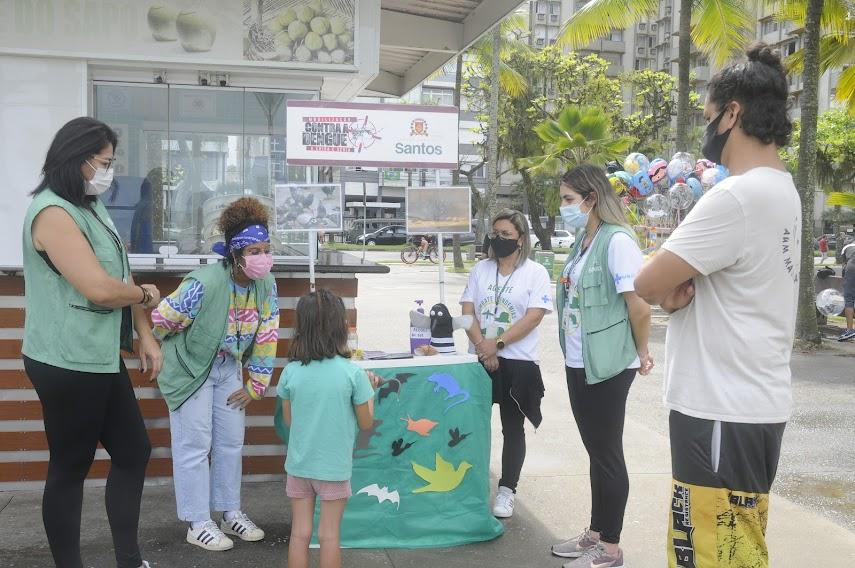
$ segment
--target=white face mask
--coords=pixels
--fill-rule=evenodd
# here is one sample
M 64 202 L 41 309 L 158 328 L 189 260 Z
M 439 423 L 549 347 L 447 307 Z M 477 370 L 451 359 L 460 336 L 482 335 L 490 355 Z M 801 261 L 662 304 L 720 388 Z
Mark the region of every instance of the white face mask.
M 101 195 L 109 189 L 112 183 L 114 172 L 113 168 L 95 168 L 87 159 L 86 163 L 94 170 L 94 175 L 92 179 L 87 181 L 87 186 L 85 191 L 86 195 L 95 196 Z

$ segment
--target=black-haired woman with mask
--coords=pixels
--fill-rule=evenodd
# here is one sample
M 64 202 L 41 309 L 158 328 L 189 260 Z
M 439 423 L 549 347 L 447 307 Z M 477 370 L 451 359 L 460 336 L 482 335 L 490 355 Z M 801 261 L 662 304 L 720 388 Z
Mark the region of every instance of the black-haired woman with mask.
M 148 565 L 141 558 L 137 536 L 142 489 L 151 446 L 131 382 L 120 351 L 133 352 L 133 329 L 139 334 L 139 355 L 142 371 L 151 370 L 151 381 L 157 377 L 163 358 L 150 329 L 143 309 L 155 306 L 161 297 L 155 286 L 134 284 L 124 244 L 99 197 L 111 187 L 117 135 L 105 123 L 83 116 L 67 123 L 58 131 L 48 151 L 42 171 L 43 176 L 25 218 L 23 236 L 23 263 L 26 291 L 26 317 L 22 352 L 26 371 L 41 401 L 50 458 L 42 505 L 45 532 L 57 567 L 81 568 L 80 533 L 83 486 L 99 442 L 111 457 L 105 499 L 118 568 L 136 568 Z
M 527 417 L 536 429 L 541 421 L 540 403 L 544 388 L 538 362 L 539 336 L 538 327 L 545 314 L 552 311 L 550 276 L 543 266 L 530 260 L 531 245 L 527 220 L 519 211 L 504 209 L 494 217 L 489 237 L 488 258 L 477 263 L 471 272 L 467 286 L 460 301 L 463 314 L 475 316 L 473 325 L 467 332 L 473 349 L 491 376 L 493 383 L 493 402 L 499 405 L 503 431 L 502 471 L 493 512 L 496 517 L 508 518 L 513 515 L 515 496 L 526 452 L 524 422 Z

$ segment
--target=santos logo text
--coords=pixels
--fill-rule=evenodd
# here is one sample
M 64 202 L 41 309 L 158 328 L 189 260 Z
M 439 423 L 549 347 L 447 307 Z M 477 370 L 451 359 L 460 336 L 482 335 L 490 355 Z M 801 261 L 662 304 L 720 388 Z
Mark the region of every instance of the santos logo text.
M 407 144 L 399 142 L 395 146 L 395 150 L 396 154 L 421 155 L 442 155 L 442 146 L 438 145 L 432 145 L 424 143 L 418 144 Z

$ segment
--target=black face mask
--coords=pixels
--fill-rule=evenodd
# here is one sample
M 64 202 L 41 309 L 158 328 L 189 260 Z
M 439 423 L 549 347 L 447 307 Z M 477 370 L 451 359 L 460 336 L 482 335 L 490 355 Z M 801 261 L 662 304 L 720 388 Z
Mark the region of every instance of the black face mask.
M 498 258 L 504 258 L 509 256 L 516 252 L 519 247 L 517 240 L 513 239 L 508 239 L 500 237 L 496 237 L 491 240 L 490 245 Z
M 726 110 L 726 109 L 720 113 L 716 119 L 709 123 L 706 129 L 702 149 L 702 153 L 705 158 L 717 164 L 721 164 L 723 151 L 733 127 L 720 134 L 716 132 Z

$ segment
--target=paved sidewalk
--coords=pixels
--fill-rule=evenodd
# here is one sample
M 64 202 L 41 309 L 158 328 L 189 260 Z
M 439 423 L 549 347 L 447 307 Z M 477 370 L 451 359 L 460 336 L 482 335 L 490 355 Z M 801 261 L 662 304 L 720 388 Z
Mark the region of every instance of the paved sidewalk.
M 844 527 L 855 527 L 855 468 L 851 426 L 855 412 L 855 346 L 833 346 L 833 351 L 793 357 L 797 412 L 785 435 L 779 488 L 772 497 L 768 535 L 772 567 L 855 567 L 855 533 Z M 590 501 L 587 459 L 570 413 L 558 347 L 556 316 L 547 315 L 542 326 L 542 365 L 547 391 L 543 406 L 544 423 L 536 433 L 529 429 L 527 457 L 514 518 L 506 522 L 507 533 L 495 541 L 451 549 L 345 551 L 345 566 L 356 568 L 448 568 L 486 566 L 493 568 L 559 568 L 563 561 L 549 556 L 548 545 L 576 533 L 587 524 Z M 625 443 L 631 486 L 622 543 L 628 568 L 659 568 L 665 565 L 664 543 L 668 519 L 670 468 L 666 413 L 661 402 L 664 327 L 662 318 L 655 318 L 651 350 L 659 366 L 652 376 L 637 379 L 630 394 Z M 244 483 L 244 510 L 269 533 L 264 542 L 253 544 L 238 543 L 233 552 L 208 553 L 183 542 L 186 527 L 176 521 L 172 486 L 146 487 L 140 533 L 144 554 L 154 568 L 285 567 L 286 561 L 289 510 L 282 483 Z M 394 349 L 405 345 L 406 312 L 414 298 L 436 301 L 435 271 L 394 267 L 390 276 L 361 278 L 359 308 L 360 344 L 368 347 Z M 0 520 L 5 528 L 0 544 L 0 568 L 38 568 L 52 566 L 41 523 L 40 492 L 0 493 Z M 86 489 L 82 542 L 87 568 L 115 567 L 103 505 L 103 488 Z M 494 408 L 492 473 L 498 470 L 502 432 Z M 447 304 L 454 305 L 466 281 L 458 275 L 448 274 Z M 400 313 L 387 310 L 380 319 L 376 306 L 401 305 Z M 828 486 L 813 486 L 823 479 L 830 479 Z M 464 343 L 460 333 L 458 349 Z

